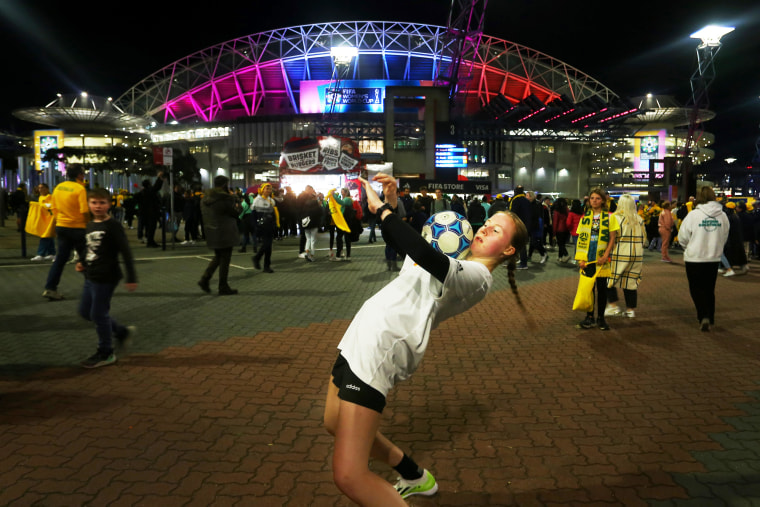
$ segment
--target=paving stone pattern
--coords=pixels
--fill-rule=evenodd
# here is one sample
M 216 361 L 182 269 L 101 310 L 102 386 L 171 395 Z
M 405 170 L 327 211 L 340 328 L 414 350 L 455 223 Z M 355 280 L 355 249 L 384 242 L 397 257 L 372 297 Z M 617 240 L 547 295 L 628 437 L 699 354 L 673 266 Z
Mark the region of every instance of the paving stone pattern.
M 0 239 L 0 505 L 19 506 L 210 506 L 348 506 L 331 481 L 331 439 L 321 427 L 325 391 L 338 340 L 362 302 L 396 275 L 385 270 L 382 241 L 368 246 L 366 234 L 352 250 L 352 262 L 327 262 L 322 251 L 314 264 L 298 259 L 295 238 L 275 243 L 272 275 L 253 270 L 249 253 L 234 253 L 230 284 L 241 292 L 228 298 L 201 293 L 196 283 L 210 256 L 204 245 L 149 250 L 129 231 L 138 264 L 139 288 L 132 294 L 119 287 L 112 301 L 112 316 L 140 328 L 134 347 L 113 366 L 88 371 L 77 366 L 98 344 L 94 328 L 76 315 L 82 277 L 68 264 L 60 288 L 68 299 L 52 303 L 40 297 L 49 264 L 34 264 L 19 256 L 18 235 L 7 221 Z M 570 310 L 577 279 L 576 270 L 550 262 L 516 273 L 523 307 L 517 305 L 502 267 L 495 274 L 495 288 L 483 303 L 434 330 L 426 357 L 414 376 L 391 392 L 381 430 L 436 475 L 441 489 L 435 497 L 409 499 L 414 506 L 566 506 L 571 505 L 680 506 L 760 506 L 760 349 L 757 302 L 760 267 L 755 261 L 749 275 L 718 279 L 716 327 L 709 333 L 699 332 L 679 252 L 672 266 L 659 262 L 659 254 L 647 253 L 635 319 L 609 318 L 611 332 L 574 329 L 583 316 Z M 396 474 L 377 462 L 369 466 L 390 481 Z M 327 235 L 319 235 L 319 248 L 327 247 Z M 33 256 L 37 239 L 27 242 Z

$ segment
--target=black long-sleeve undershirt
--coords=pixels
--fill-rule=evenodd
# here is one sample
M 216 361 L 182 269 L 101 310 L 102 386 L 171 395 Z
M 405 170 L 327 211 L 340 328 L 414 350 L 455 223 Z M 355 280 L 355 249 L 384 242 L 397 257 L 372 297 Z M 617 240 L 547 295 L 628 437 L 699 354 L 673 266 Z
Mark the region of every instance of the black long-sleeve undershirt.
M 383 237 L 395 251 L 409 256 L 420 266 L 438 280 L 443 283 L 448 272 L 450 260 L 446 255 L 437 251 L 416 231 L 407 223 L 402 220 L 393 212 L 381 221 L 381 227 Z

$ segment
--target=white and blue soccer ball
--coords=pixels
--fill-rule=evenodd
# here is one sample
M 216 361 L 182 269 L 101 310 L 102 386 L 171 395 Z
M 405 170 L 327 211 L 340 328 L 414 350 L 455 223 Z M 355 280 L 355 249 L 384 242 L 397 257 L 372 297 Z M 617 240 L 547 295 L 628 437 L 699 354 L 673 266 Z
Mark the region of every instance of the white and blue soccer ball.
M 456 259 L 464 258 L 469 251 L 474 235 L 473 228 L 467 219 L 463 216 L 453 211 L 443 211 L 435 214 L 428 218 L 421 231 L 423 238 L 437 250 L 442 253 Z

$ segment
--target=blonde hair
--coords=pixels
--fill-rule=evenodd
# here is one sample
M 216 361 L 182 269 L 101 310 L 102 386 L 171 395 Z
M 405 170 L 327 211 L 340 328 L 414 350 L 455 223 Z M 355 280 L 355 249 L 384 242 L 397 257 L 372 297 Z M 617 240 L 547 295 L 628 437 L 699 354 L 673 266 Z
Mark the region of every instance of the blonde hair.
M 622 194 L 618 200 L 617 204 L 617 208 L 613 215 L 622 217 L 630 226 L 634 230 L 634 234 L 641 227 L 640 218 L 637 212 L 637 206 L 633 197 L 629 194 Z

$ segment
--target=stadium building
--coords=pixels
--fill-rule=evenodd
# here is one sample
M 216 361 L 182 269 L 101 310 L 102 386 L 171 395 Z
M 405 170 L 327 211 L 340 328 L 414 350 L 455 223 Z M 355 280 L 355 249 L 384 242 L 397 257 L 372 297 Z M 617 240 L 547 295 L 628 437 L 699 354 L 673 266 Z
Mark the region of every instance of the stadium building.
M 297 190 L 299 176 L 315 178 L 331 172 L 323 166 L 283 170 L 283 146 L 295 140 L 314 140 L 317 149 L 326 150 L 324 143 L 334 138 L 349 140 L 357 146 L 362 166 L 390 171 L 413 191 L 422 184 L 461 194 L 506 193 L 519 184 L 544 193 L 580 196 L 597 184 L 619 191 L 668 190 L 668 184 L 677 181 L 672 162 L 685 135 L 685 110 L 668 98 L 625 99 L 580 70 L 536 50 L 484 34 L 458 52 L 447 27 L 399 22 L 354 21 L 306 25 L 272 30 L 230 40 L 186 56 L 149 75 L 113 101 L 112 107 L 133 125 L 133 118 L 144 119 L 145 130 L 130 135 L 149 134 L 153 147 L 168 147 L 196 158 L 204 187 L 219 172 L 228 175 L 235 186 L 245 188 L 259 181 L 283 179 Z M 709 134 L 699 139 L 699 156 L 709 158 Z M 710 118 L 710 112 L 702 111 L 702 122 Z

